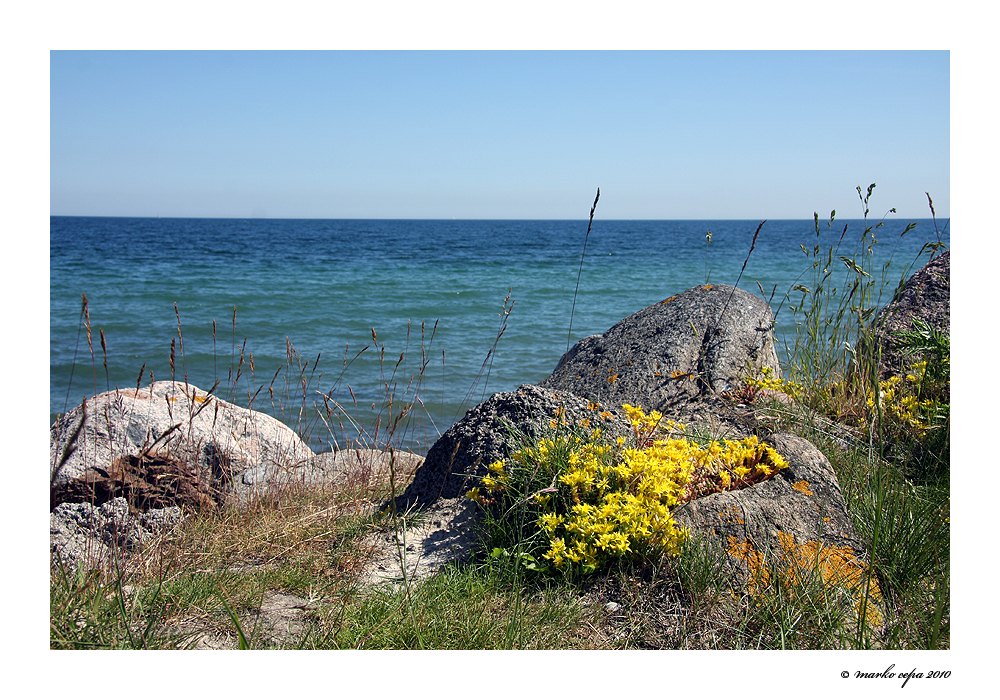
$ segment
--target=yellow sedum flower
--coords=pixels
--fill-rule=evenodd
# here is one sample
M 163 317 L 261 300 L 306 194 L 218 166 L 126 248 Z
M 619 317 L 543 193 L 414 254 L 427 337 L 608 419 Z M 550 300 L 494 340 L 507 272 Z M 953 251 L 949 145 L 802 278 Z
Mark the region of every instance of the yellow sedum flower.
M 466 497 L 481 504 L 485 503 L 485 498 L 481 495 L 479 487 L 474 487 L 466 493 Z
M 755 483 L 787 466 L 778 454 L 755 438 L 738 441 L 713 442 L 702 446 L 681 437 L 668 436 L 681 427 L 658 414 L 627 405 L 622 406 L 636 434 L 633 439 L 622 437 L 612 443 L 605 440 L 600 429 L 543 438 L 514 452 L 509 459 L 490 463 L 480 485 L 467 494 L 485 504 L 480 487 L 496 497 L 496 513 L 515 513 L 524 508 L 535 509 L 529 521 L 541 532 L 546 543 L 540 557 L 560 572 L 593 572 L 614 558 L 642 556 L 656 552 L 677 555 L 689 532 L 676 526 L 670 509 L 703 494 Z M 531 477 L 536 485 L 522 490 L 523 480 Z

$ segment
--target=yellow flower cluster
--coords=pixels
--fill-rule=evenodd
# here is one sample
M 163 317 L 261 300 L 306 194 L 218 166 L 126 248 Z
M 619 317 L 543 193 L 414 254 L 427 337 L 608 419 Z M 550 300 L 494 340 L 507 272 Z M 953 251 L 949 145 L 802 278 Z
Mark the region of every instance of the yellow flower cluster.
M 918 440 L 924 440 L 930 430 L 936 427 L 936 421 L 932 418 L 943 405 L 940 397 L 936 396 L 934 391 L 927 392 L 922 390 L 927 379 L 927 363 L 924 361 L 911 365 L 905 377 L 893 376 L 879 383 L 878 405 L 872 391 L 868 393 L 867 404 L 870 410 L 880 409 L 885 421 L 910 434 L 916 436 Z M 920 397 L 928 393 L 933 395 L 925 398 Z
M 502 460 L 493 463 L 488 466 L 488 470 L 496 476 L 487 475 L 483 477 L 481 481 L 482 485 L 491 491 L 502 491 L 510 484 L 509 476 L 504 469 L 504 463 Z
M 597 569 L 608 557 L 637 553 L 651 546 L 676 554 L 687 533 L 676 527 L 670 513 L 693 466 L 664 444 L 644 449 L 628 448 L 613 456 L 611 445 L 599 444 L 591 435 L 592 440 L 578 443 L 569 454 L 567 468 L 556 477 L 565 494 L 566 513 L 556 513 L 556 503 L 547 502 L 537 523 L 549 539 L 550 547 L 543 555 L 558 569 L 564 569 L 569 563 L 578 564 L 585 570 Z
M 767 479 L 788 466 L 787 461 L 770 446 L 761 442 L 755 435 L 738 441 L 726 440 L 721 442 L 713 441 L 707 446 L 699 449 L 698 464 L 681 500 L 682 503 L 716 492 L 738 490 Z
M 624 404 L 623 409 L 626 413 L 628 419 L 635 429 L 642 431 L 650 431 L 656 428 L 659 424 L 663 417 L 659 411 L 652 411 L 648 416 L 643 412 L 641 408 L 635 407 L 628 404 Z
M 793 381 L 776 377 L 773 371 L 770 367 L 762 367 L 758 376 L 754 378 L 747 379 L 746 384 L 755 394 L 762 390 L 772 390 L 782 392 L 797 400 L 802 398 L 805 392 L 804 387 L 800 384 Z
M 677 555 L 689 532 L 676 526 L 670 509 L 695 497 L 714 491 L 741 488 L 768 477 L 787 465 L 773 449 L 754 438 L 700 446 L 683 438 L 653 436 L 657 430 L 684 428 L 668 420 L 662 427 L 662 415 L 655 411 L 647 414 L 636 406 L 622 406 L 634 430 L 636 440 L 622 438 L 610 445 L 599 428 L 584 435 L 566 434 L 540 440 L 513 453 L 509 460 L 492 463 L 480 484 L 467 495 L 486 506 L 502 499 L 505 508 L 512 506 L 530 507 L 538 529 L 544 534 L 547 550 L 540 555 L 558 570 L 594 571 L 612 558 L 655 552 Z M 552 483 L 548 488 L 519 490 L 512 485 L 528 475 L 538 483 Z

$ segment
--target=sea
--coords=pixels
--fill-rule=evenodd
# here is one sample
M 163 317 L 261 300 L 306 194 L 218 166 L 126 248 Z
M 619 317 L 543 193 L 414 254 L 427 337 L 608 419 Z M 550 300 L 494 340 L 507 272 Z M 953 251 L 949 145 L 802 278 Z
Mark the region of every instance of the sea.
M 897 285 L 929 260 L 928 242 L 951 243 L 948 222 L 929 220 L 766 220 L 593 221 L 583 220 L 341 220 L 54 217 L 50 218 L 50 421 L 95 393 L 173 378 L 274 416 L 299 431 L 316 451 L 391 444 L 421 453 L 468 410 L 494 393 L 538 382 L 551 373 L 567 347 L 586 335 L 599 334 L 638 310 L 702 283 L 734 284 L 769 301 L 777 316 L 776 339 L 780 349 L 794 343 L 799 316 L 792 310 L 813 277 L 814 250 L 836 247 L 834 279 L 852 274 L 843 258 L 858 260 L 866 241 L 875 236 L 871 271 L 886 303 Z

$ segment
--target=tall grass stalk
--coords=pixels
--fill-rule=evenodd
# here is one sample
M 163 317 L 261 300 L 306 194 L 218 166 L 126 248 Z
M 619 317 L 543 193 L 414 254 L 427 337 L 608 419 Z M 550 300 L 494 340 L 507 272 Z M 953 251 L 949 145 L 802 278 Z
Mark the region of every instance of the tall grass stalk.
M 568 353 L 571 347 L 572 341 L 572 329 L 575 312 L 575 308 L 582 276 L 583 265 L 585 260 L 587 246 L 592 227 L 593 219 L 596 208 L 600 195 L 600 189 L 598 188 L 593 204 L 590 211 L 588 226 L 580 259 L 580 263 L 569 320 L 569 327 L 567 337 L 567 341 L 566 352 Z M 565 371 L 564 373 L 564 382 L 565 380 Z

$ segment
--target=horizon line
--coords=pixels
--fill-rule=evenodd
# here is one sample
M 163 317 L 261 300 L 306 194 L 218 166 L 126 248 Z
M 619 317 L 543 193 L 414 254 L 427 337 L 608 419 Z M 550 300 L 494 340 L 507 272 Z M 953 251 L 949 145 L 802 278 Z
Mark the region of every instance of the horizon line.
M 50 218 L 110 218 L 133 219 L 156 219 L 278 221 L 574 221 L 588 221 L 588 217 L 574 218 L 540 218 L 452 217 L 448 218 L 436 217 L 293 217 L 227 216 L 177 216 L 143 215 L 49 214 Z M 681 217 L 679 218 L 628 218 L 596 219 L 602 221 L 814 221 L 814 217 L 791 218 L 787 217 L 773 217 L 762 219 L 758 217 L 724 217 L 706 218 Z M 896 219 L 934 220 L 932 216 L 909 217 L 896 214 Z M 862 221 L 864 217 L 835 217 L 835 220 Z M 940 217 L 940 221 L 950 220 L 950 215 Z M 827 221 L 830 217 L 820 217 L 820 221 Z

